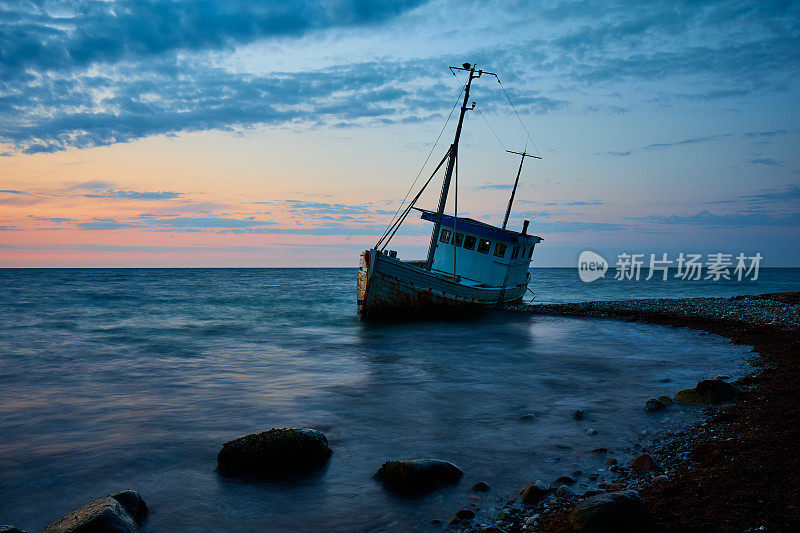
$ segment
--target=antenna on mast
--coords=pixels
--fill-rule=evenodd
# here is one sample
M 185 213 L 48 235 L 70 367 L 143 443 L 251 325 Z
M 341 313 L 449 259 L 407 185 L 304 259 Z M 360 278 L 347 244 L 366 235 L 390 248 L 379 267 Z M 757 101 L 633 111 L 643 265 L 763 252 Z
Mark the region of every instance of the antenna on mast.
M 514 198 L 525 157 L 530 157 L 538 159 L 541 159 L 541 157 L 528 153 L 523 150 L 523 152 L 518 152 L 510 150 L 505 150 L 508 152 L 514 154 L 520 155 L 521 159 L 515 181 L 509 201 L 502 226 L 502 229 L 506 229 L 507 224 L 510 214 Z

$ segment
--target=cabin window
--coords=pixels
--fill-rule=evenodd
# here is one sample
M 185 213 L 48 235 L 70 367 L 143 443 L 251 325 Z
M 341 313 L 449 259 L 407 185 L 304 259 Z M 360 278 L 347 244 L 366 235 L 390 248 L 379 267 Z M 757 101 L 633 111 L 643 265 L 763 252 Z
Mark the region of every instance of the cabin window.
M 517 258 L 519 254 L 520 248 L 519 246 L 514 246 L 512 251 L 511 258 L 512 260 Z
M 454 239 L 454 243 L 453 244 L 458 247 L 462 246 L 464 238 L 464 235 L 460 233 L 455 233 Z
M 534 247 L 532 246 L 529 251 L 528 255 L 528 259 L 531 259 L 533 253 Z
M 464 242 L 463 247 L 468 250 L 473 250 L 475 246 L 476 242 L 476 237 L 468 235 L 464 238 Z
M 495 247 L 494 256 L 499 257 L 504 257 L 507 248 L 506 244 L 502 243 L 496 243 Z
M 449 243 L 451 234 L 451 231 L 447 229 L 443 229 L 441 232 L 440 237 L 440 241 L 444 243 Z
M 491 245 L 490 241 L 485 239 L 479 239 L 478 243 L 477 250 L 480 253 L 488 254 L 490 249 Z

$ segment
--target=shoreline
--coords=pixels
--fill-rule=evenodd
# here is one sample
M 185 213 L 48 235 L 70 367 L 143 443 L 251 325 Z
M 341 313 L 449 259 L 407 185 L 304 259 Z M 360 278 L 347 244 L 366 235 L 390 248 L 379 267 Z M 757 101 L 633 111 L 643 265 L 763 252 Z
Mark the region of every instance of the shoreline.
M 635 531 L 786 531 L 800 529 L 800 462 L 796 453 L 800 440 L 800 291 L 719 298 L 648 299 L 557 304 L 525 304 L 512 308 L 508 312 L 622 320 L 689 328 L 723 336 L 734 344 L 751 346 L 753 372 L 733 383 L 745 392 L 744 399 L 728 404 L 707 406 L 705 421 L 673 434 L 659 436 L 645 448 L 660 466 L 659 471 L 635 472 L 625 464 L 615 468 L 618 480 L 608 488 L 609 492 L 634 488 L 639 490 L 647 518 Z M 511 516 L 490 531 L 539 531 L 547 533 L 564 533 L 577 530 L 570 520 L 570 513 L 582 497 L 549 498 L 549 511 L 539 514 L 540 506 L 522 506 L 522 512 Z M 667 478 L 655 479 L 659 472 L 669 471 Z

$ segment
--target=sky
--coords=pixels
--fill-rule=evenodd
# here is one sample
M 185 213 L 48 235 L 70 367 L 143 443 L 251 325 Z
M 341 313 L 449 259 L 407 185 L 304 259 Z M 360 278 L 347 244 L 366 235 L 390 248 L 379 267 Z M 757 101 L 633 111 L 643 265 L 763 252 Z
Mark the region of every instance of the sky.
M 574 266 L 581 250 L 597 251 L 611 260 L 619 253 L 761 253 L 763 266 L 800 266 L 800 1 L 518 1 L 423 0 L 241 1 L 106 0 L 102 1 L 0 0 L 0 267 L 212 267 L 357 266 L 360 252 L 376 243 L 410 189 L 412 197 L 451 144 L 464 77 L 447 69 L 468 62 L 499 75 L 474 80 L 459 153 L 457 193 L 451 191 L 446 211 L 480 220 L 500 225 L 520 161 L 505 150 L 530 151 L 543 157 L 525 161 L 509 225 L 514 230 L 530 219 L 530 232 L 545 238 L 535 251 L 533 266 Z M 404 259 L 424 258 L 431 224 L 411 215 L 389 245 Z M 441 185 L 439 173 L 418 202 L 419 207 L 435 208 Z

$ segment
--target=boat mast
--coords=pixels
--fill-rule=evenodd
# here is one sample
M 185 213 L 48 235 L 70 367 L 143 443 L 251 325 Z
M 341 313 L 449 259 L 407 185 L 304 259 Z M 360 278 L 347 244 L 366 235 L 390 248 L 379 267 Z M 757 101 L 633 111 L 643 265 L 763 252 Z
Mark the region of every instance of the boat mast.
M 516 178 L 509 201 L 502 226 L 502 229 L 506 229 L 507 223 L 510 215 L 511 209 L 518 183 L 525 157 L 531 157 L 541 159 L 541 157 L 529 154 L 524 151 L 522 153 L 509 150 L 505 150 L 508 152 L 514 154 L 520 155 L 521 158 L 517 173 Z
M 467 107 L 471 83 L 473 79 L 478 78 L 483 74 L 487 74 L 496 75 L 480 70 L 476 71 L 475 66 L 465 62 L 461 67 L 450 67 L 451 71 L 456 70 L 469 71 L 469 77 L 465 87 L 464 97 L 459 119 L 455 134 L 455 137 L 449 151 L 450 155 L 443 183 L 436 215 L 435 223 L 428 252 L 425 268 L 429 271 L 432 267 L 435 250 L 437 246 L 441 223 L 455 163 L 458 153 L 458 146 L 464 118 L 466 112 L 474 107 L 474 103 L 471 108 Z

